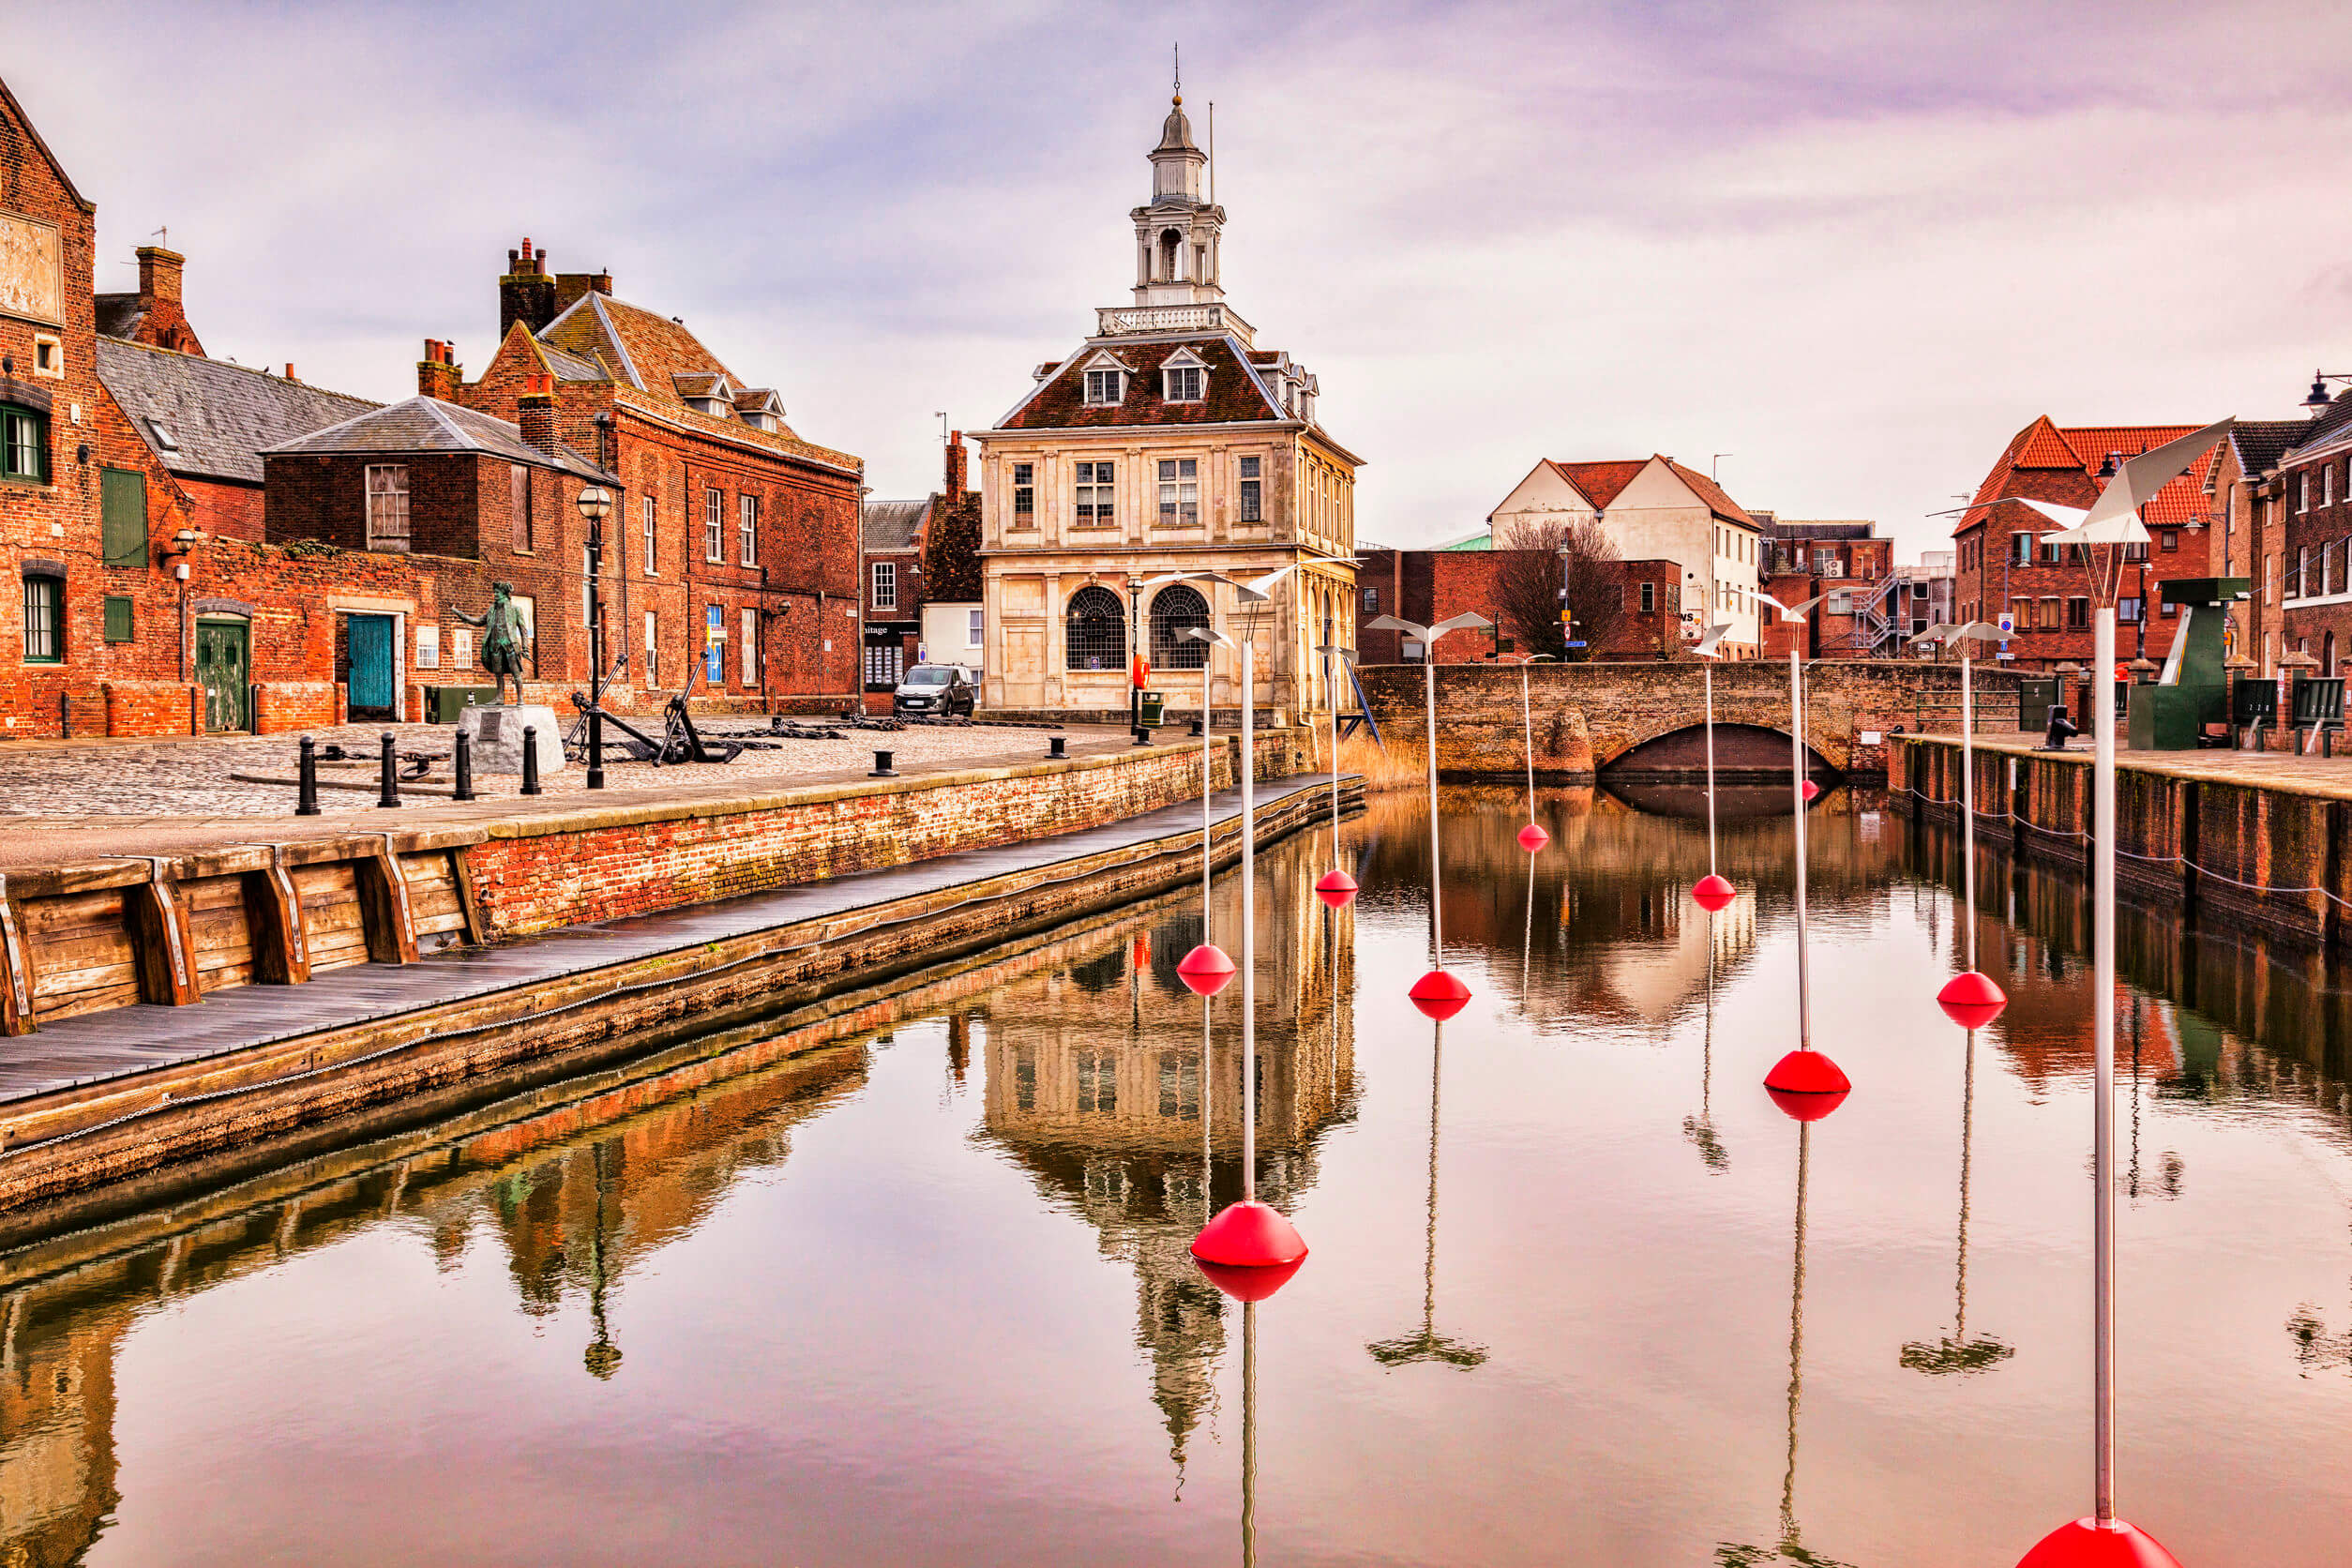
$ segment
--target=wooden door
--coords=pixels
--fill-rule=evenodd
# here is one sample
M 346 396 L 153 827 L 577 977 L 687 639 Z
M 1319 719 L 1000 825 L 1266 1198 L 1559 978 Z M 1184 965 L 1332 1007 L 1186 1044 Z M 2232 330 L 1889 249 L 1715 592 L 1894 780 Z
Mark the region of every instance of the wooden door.
M 364 712 L 388 714 L 395 708 L 394 618 L 387 615 L 352 614 L 346 617 L 349 656 L 348 708 L 354 716 Z
M 210 732 L 242 731 L 249 729 L 250 662 L 249 626 L 244 621 L 199 620 L 196 628 L 196 676 L 205 694 L 206 729 Z

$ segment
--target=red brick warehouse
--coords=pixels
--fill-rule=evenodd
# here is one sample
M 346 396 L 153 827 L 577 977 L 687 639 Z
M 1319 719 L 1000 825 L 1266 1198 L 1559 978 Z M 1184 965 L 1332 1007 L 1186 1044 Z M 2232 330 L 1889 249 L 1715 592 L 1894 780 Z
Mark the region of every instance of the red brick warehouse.
M 702 661 L 698 701 L 725 710 L 821 710 L 859 704 L 862 626 L 857 565 L 861 459 L 804 440 L 790 428 L 777 392 L 746 384 L 677 319 L 616 298 L 609 273 L 551 273 L 547 253 L 524 239 L 499 282 L 501 343 L 477 382 L 466 383 L 448 343 L 432 339 L 418 368 L 420 392 L 515 420 L 526 390 L 551 394 L 555 439 L 618 475 L 622 492 L 607 532 L 604 593 L 609 660 L 626 658 L 622 684 L 674 689 L 686 686 L 691 659 Z M 584 574 L 585 557 L 575 550 L 565 560 Z

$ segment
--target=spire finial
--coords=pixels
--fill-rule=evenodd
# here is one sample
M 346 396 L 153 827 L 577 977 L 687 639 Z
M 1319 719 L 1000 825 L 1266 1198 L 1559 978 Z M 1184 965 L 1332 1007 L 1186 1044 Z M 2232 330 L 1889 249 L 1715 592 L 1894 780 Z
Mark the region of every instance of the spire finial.
M 1181 94 L 1181 44 L 1171 45 L 1174 67 L 1173 95 L 1172 99 L 1173 105 L 1180 106 L 1183 101 Z

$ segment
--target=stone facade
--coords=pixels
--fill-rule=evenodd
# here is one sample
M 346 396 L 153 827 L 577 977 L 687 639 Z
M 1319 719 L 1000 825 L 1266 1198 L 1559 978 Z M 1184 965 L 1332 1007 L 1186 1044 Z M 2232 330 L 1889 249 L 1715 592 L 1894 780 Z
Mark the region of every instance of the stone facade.
M 1252 628 L 1256 705 L 1281 717 L 1327 706 L 1332 697 L 1312 649 L 1329 638 L 1354 647 L 1353 568 L 1333 558 L 1352 554 L 1355 457 L 1316 421 L 1317 379 L 1282 352 L 1257 347 L 1254 329 L 1225 303 L 1217 278 L 1223 212 L 1200 197 L 1201 154 L 1178 106 L 1153 152 L 1154 200 L 1133 213 L 1138 242 L 1135 305 L 1097 311 L 1097 332 L 1067 357 L 1038 368 L 1035 386 L 990 430 L 973 432 L 980 448 L 986 706 L 1113 714 L 1129 703 L 1131 656 L 1141 655 L 1172 708 L 1197 709 L 1204 697 L 1229 712 L 1239 704 L 1237 663 L 1174 636 L 1178 626 L 1212 622 L 1231 635 Z M 1249 579 L 1292 566 L 1262 611 L 1247 617 L 1229 583 L 1140 585 L 1180 572 Z

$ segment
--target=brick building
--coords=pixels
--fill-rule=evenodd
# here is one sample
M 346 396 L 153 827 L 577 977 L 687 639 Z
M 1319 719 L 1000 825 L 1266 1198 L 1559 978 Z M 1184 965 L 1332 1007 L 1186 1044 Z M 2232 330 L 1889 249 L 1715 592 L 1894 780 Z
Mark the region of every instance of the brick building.
M 1759 626 L 1765 656 L 1786 658 L 1793 642 L 1804 658 L 1896 656 L 1903 637 L 1902 580 L 1892 564 L 1892 541 L 1878 536 L 1872 521 L 1782 520 L 1770 513 L 1753 513 L 1762 531 L 1757 569 L 1761 592 L 1790 606 L 1822 595 L 1803 623 L 1787 623 L 1768 610 Z
M 2005 610 L 2016 616 L 2010 659 L 2019 669 L 2048 671 L 2064 662 L 2087 665 L 2092 653 L 2092 613 L 2102 596 L 2088 565 L 2068 548 L 2042 542 L 2058 525 L 2012 498 L 2024 497 L 2072 507 L 2088 507 L 2119 462 L 2201 428 L 2197 425 L 2059 428 L 2043 415 L 2018 431 L 1996 461 L 1953 533 L 1957 556 L 1955 596 L 1959 619 L 1995 622 Z M 2118 656 L 2164 659 L 2178 618 L 2159 600 L 2164 580 L 2218 576 L 2223 560 L 2215 490 L 2224 456 L 2218 444 L 2141 508 L 2152 542 L 2125 549 L 2119 579 L 2107 584 L 2117 602 Z
M 1436 643 L 1438 663 L 1468 663 L 1494 657 L 1498 636 L 1515 641 L 1497 587 L 1505 558 L 1526 552 L 1492 550 L 1489 535 L 1483 535 L 1437 550 L 1400 550 L 1375 544 L 1361 547 L 1358 572 L 1359 658 L 1366 666 L 1422 661 L 1424 644 L 1401 632 L 1367 626 L 1371 620 L 1387 613 L 1425 626 L 1464 612 L 1475 612 L 1497 624 L 1498 633 L 1455 632 Z M 1675 560 L 1652 559 L 1606 563 L 1617 577 L 1620 612 L 1616 625 L 1585 656 L 1597 660 L 1668 658 L 1683 646 L 1682 568 Z
M 2281 489 L 2274 480 L 2284 457 L 2300 442 L 2312 439 L 2322 428 L 2310 419 L 2238 422 L 2223 445 L 2213 478 L 2213 502 L 2222 520 L 2221 575 L 2246 579 L 2252 588 L 2250 598 L 2229 607 L 2226 614 L 2231 652 L 2254 661 L 2265 675 L 2272 673 L 2282 649 Z M 2344 400 L 2324 415 L 2329 429 L 2352 416 L 2352 400 Z
M 604 557 L 610 659 L 628 658 L 617 680 L 626 687 L 677 689 L 699 668 L 697 701 L 728 710 L 823 710 L 858 702 L 862 634 L 857 573 L 861 460 L 802 439 L 789 425 L 776 390 L 746 384 L 677 319 L 615 298 L 609 273 L 552 273 L 547 253 L 524 239 L 499 282 L 501 343 L 478 381 L 466 382 L 448 342 L 429 339 L 418 369 L 420 393 L 520 423 L 525 394 L 551 396 L 555 440 L 617 476 L 620 491 Z M 565 568 L 584 572 L 584 556 L 566 544 Z
M 2265 674 L 2275 671 L 2277 659 L 2292 652 L 2316 660 L 2314 675 L 2340 676 L 2352 660 L 2352 393 L 2333 400 L 2295 430 L 2295 438 L 2264 476 L 2256 493 L 2266 511 L 2259 544 L 2263 565 L 2254 602 L 2261 616 L 2260 662 Z
M 906 670 L 920 661 L 924 596 L 923 560 L 933 497 L 917 500 L 868 500 L 863 507 L 863 550 L 867 591 L 864 610 L 864 686 L 869 695 L 893 691 Z

